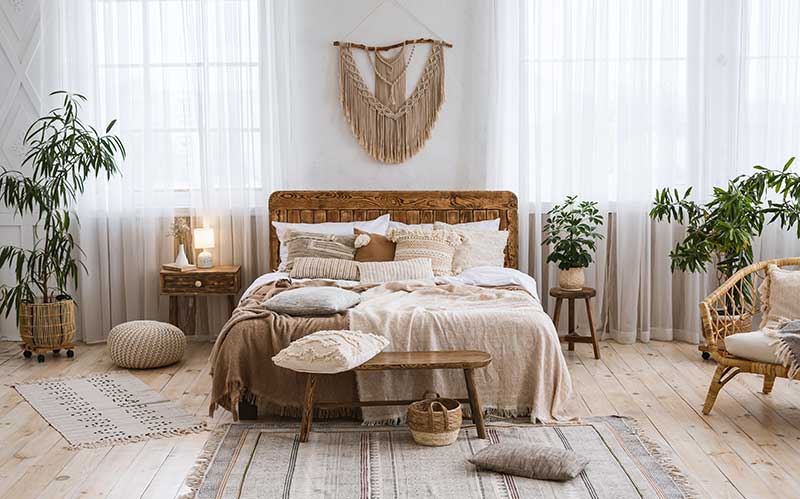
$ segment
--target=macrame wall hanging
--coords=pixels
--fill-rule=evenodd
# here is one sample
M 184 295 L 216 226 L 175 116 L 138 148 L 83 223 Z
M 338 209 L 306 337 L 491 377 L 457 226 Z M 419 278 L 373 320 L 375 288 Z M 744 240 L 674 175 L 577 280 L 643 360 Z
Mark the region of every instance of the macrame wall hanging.
M 451 43 L 426 38 L 405 41 L 397 44 L 378 47 L 346 42 L 333 42 L 339 47 L 340 97 L 346 119 L 354 135 L 370 156 L 384 163 L 402 163 L 416 154 L 430 137 L 432 129 L 445 98 L 444 71 L 444 47 L 452 47 Z M 418 44 L 431 44 L 431 49 L 419 80 L 410 95 L 406 99 L 406 75 L 408 67 Z M 353 56 L 353 49 L 365 50 L 375 76 L 375 87 L 374 92 L 367 87 Z M 383 55 L 387 51 L 399 49 L 395 55 Z

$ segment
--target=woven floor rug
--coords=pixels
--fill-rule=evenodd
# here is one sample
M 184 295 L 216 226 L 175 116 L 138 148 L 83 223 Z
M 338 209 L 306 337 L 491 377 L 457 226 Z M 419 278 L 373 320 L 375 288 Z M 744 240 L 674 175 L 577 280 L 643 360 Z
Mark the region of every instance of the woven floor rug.
M 205 422 L 196 419 L 127 371 L 118 371 L 91 376 L 41 380 L 34 383 L 13 385 L 19 394 L 53 427 L 67 440 L 72 448 L 96 447 L 199 432 L 205 429 Z
M 542 425 L 504 423 L 489 425 L 489 441 L 478 439 L 474 427 L 465 427 L 455 445 L 435 448 L 415 445 L 406 427 L 370 427 L 331 423 L 316 423 L 307 443 L 298 443 L 296 424 L 234 424 L 225 426 L 211 438 L 193 473 L 186 481 L 187 497 L 208 498 L 411 498 L 431 497 L 476 498 L 676 498 L 693 497 L 685 478 L 660 455 L 656 447 L 639 438 L 630 420 L 618 417 L 603 417 L 570 424 Z M 518 440 L 570 449 L 589 458 L 591 462 L 580 476 L 567 482 L 548 482 L 477 470 L 466 459 L 490 443 Z

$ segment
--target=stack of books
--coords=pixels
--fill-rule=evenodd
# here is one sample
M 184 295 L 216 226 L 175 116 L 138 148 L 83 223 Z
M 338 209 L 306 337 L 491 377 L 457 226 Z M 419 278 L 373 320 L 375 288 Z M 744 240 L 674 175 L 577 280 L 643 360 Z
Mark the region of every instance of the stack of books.
M 187 272 L 191 271 L 196 270 L 196 265 L 190 264 L 183 266 L 173 263 L 166 263 L 161 265 L 163 270 L 182 272 Z

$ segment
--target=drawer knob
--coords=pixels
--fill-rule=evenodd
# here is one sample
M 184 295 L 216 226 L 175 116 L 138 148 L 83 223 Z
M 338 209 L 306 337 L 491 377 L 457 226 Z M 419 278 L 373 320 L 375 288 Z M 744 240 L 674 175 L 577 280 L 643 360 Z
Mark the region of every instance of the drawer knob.
M 197 289 L 198 288 L 202 287 L 202 282 L 200 280 L 196 280 L 194 283 L 194 285 Z

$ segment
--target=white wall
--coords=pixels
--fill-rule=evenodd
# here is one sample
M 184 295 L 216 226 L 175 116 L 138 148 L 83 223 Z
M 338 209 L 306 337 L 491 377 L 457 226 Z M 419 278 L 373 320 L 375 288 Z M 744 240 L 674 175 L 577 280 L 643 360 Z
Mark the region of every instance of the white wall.
M 287 188 L 322 189 L 460 189 L 483 187 L 486 116 L 486 41 L 479 33 L 483 22 L 480 1 L 403 0 L 403 5 L 437 34 L 433 34 L 390 0 L 378 8 L 352 34 L 348 35 L 382 0 L 298 0 L 292 2 L 292 27 L 295 43 L 292 59 L 292 137 L 294 156 L 286 181 Z M 436 37 L 436 35 L 454 44 L 454 49 L 445 49 L 446 99 L 431 137 L 423 149 L 408 162 L 398 165 L 387 165 L 374 160 L 361 148 L 346 123 L 338 97 L 338 49 L 332 46 L 334 39 L 378 45 L 419 37 Z M 409 68 L 406 86 L 407 94 L 412 91 L 430 49 L 430 45 L 418 45 Z M 371 86 L 374 78 L 363 51 L 354 51 L 367 84 Z

